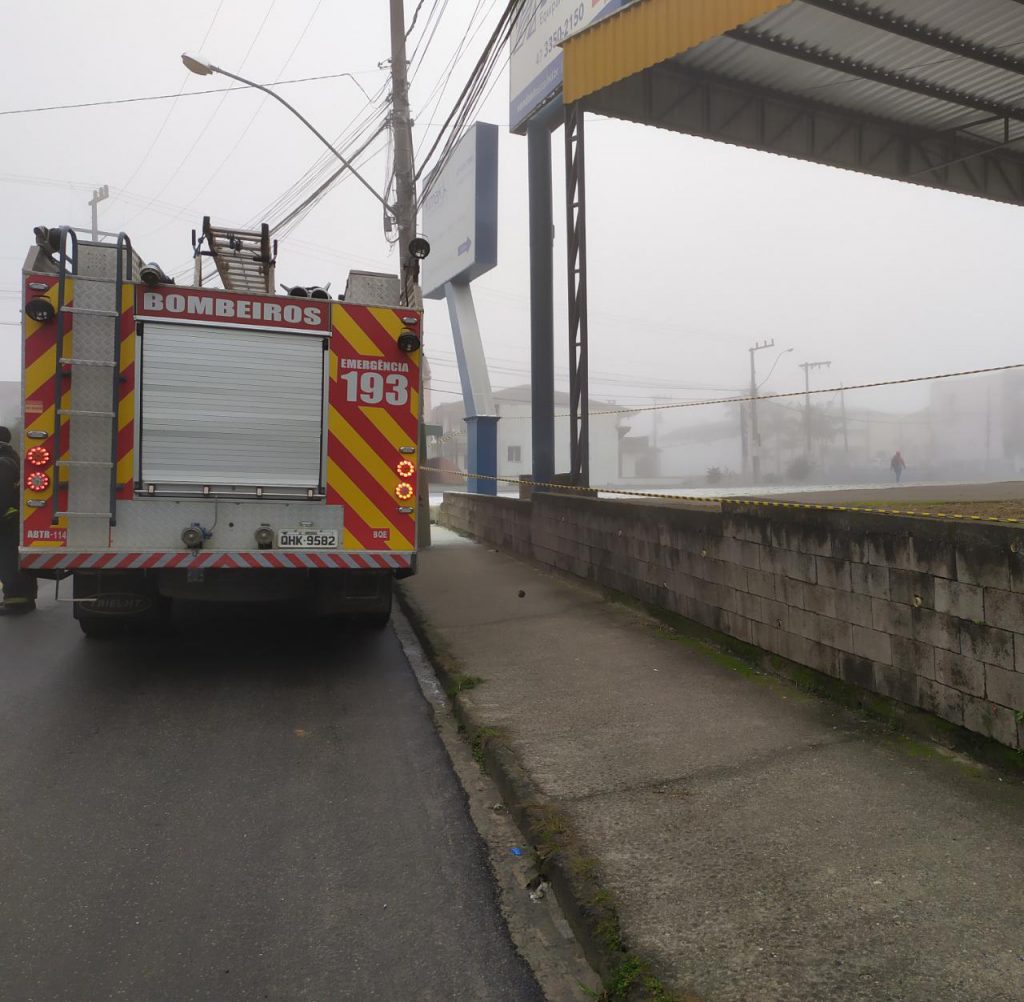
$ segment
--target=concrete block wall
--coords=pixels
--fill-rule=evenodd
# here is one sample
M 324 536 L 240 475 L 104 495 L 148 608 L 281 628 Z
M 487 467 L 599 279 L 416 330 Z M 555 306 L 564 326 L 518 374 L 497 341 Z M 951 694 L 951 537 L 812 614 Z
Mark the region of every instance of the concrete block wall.
M 726 504 L 722 512 L 539 494 L 529 501 L 447 493 L 441 511 L 441 523 L 508 552 L 540 562 L 664 608 L 788 660 L 924 710 L 1016 749 L 1024 746 L 1024 528 L 931 521 L 924 519 Z

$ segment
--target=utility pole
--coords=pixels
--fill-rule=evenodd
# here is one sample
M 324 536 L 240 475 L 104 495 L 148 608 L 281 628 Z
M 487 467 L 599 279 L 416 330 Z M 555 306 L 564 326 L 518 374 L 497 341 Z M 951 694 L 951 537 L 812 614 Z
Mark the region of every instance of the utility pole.
M 750 430 L 750 439 L 749 452 L 751 459 L 752 480 L 754 484 L 758 484 L 760 477 L 760 437 L 758 428 L 757 407 L 758 386 L 756 379 L 756 373 L 755 356 L 757 351 L 768 349 L 775 347 L 775 340 L 761 340 L 749 349 L 750 357 L 750 416 L 749 420 Z
M 805 435 L 806 443 L 805 452 L 809 463 L 812 457 L 812 428 L 810 394 L 810 370 L 831 367 L 831 361 L 820 361 L 800 363 L 800 368 L 804 369 L 805 381 Z
M 844 446 L 844 454 L 847 464 L 849 460 L 849 447 L 848 424 L 845 393 L 845 389 L 841 384 L 841 389 L 840 396 Z
M 410 114 L 404 0 L 390 0 L 392 103 L 392 119 L 396 188 L 396 205 L 402 305 L 422 308 L 422 299 L 419 287 L 419 259 L 413 255 L 411 245 L 417 234 L 417 207 Z M 417 503 L 417 540 L 420 547 L 430 546 L 429 477 L 420 476 Z M 423 462 L 427 455 L 425 427 L 421 421 L 419 449 Z
M 98 216 L 98 203 L 103 200 L 109 198 L 109 189 L 106 184 L 97 189 L 94 189 L 92 198 L 88 201 L 91 208 L 91 233 L 93 241 L 98 241 L 99 237 Z
M 408 84 L 404 0 L 390 0 L 391 36 L 392 116 L 394 146 L 398 239 L 402 285 L 402 300 L 405 305 L 419 306 L 418 263 L 410 251 L 410 244 L 416 236 L 416 220 L 417 214 Z

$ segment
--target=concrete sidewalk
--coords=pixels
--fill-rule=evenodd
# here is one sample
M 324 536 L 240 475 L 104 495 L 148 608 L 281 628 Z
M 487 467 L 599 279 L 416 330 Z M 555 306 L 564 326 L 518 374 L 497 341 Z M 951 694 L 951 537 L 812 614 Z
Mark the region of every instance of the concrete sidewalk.
M 550 866 L 577 898 L 577 918 L 608 977 L 625 984 L 644 961 L 673 997 L 715 1002 L 822 1002 L 830 1000 L 997 1002 L 1024 999 L 1024 790 L 1019 777 L 1002 776 L 893 734 L 826 701 L 756 675 L 708 645 L 681 637 L 588 589 L 435 527 L 433 548 L 420 555 L 420 571 L 400 588 L 443 667 L 484 680 L 456 697 L 471 732 L 490 746 L 489 759 L 540 849 L 560 848 Z M 652 988 L 631 998 L 660 998 Z

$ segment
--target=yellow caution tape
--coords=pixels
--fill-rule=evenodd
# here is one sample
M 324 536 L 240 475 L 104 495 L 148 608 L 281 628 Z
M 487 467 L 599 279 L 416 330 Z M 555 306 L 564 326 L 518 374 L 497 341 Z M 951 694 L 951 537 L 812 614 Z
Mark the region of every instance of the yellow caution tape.
M 946 519 L 959 522 L 969 522 L 1017 525 L 1024 523 L 1024 519 L 997 516 L 961 514 L 923 510 L 767 500 L 733 496 L 726 496 L 714 498 L 672 494 L 663 494 L 602 487 L 598 488 L 544 482 L 524 481 L 517 478 L 489 476 L 456 469 L 444 469 L 421 465 L 420 470 L 430 473 L 453 475 L 535 488 L 539 487 L 552 490 L 592 494 L 608 494 L 653 499 L 663 501 L 680 501 L 705 505 L 727 503 L 750 507 L 773 508 L 927 518 L 941 520 Z

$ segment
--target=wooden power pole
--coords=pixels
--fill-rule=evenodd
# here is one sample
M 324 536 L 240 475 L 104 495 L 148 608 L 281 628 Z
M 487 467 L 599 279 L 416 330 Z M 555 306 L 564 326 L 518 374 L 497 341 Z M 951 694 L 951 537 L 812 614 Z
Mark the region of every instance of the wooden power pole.
M 391 39 L 392 112 L 396 190 L 396 206 L 403 301 L 406 305 L 420 306 L 416 269 L 417 264 L 410 252 L 410 244 L 416 236 L 416 221 L 417 213 L 409 96 L 404 0 L 390 0 Z

